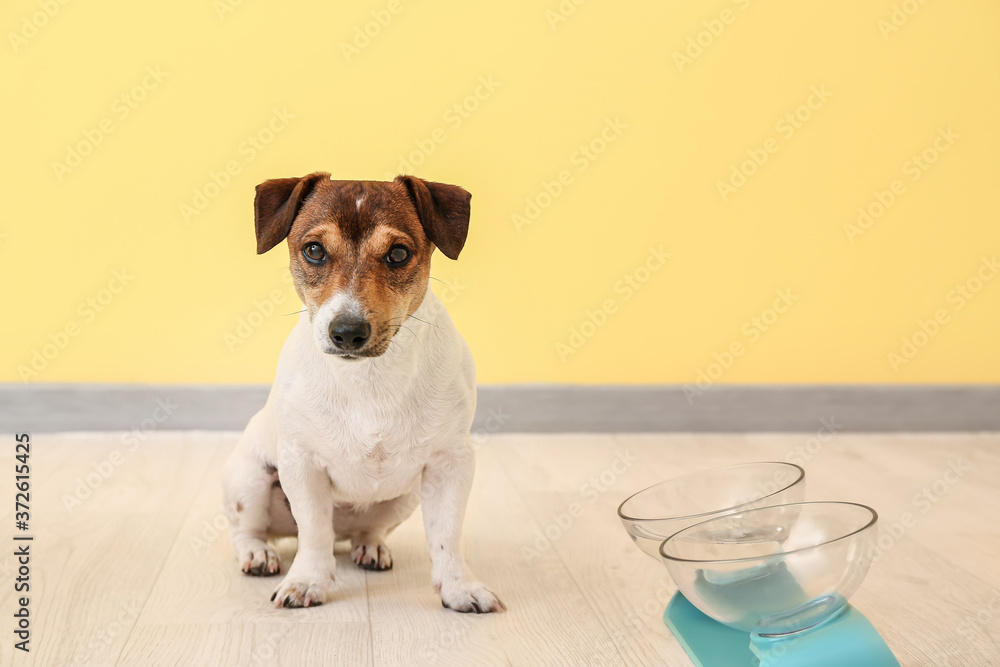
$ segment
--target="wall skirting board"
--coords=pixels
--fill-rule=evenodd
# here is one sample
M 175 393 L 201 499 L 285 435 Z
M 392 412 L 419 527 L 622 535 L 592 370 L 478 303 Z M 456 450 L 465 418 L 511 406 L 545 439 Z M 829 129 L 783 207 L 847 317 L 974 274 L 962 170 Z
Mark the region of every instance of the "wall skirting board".
M 823 419 L 835 421 L 842 431 L 869 432 L 918 431 L 1000 431 L 1000 385 L 745 385 L 715 386 L 695 394 L 681 386 L 481 385 L 474 431 L 501 432 L 807 432 L 821 428 Z M 241 430 L 266 399 L 268 386 L 120 385 L 89 384 L 29 385 L 0 384 L 0 433 L 147 429 L 170 430 Z

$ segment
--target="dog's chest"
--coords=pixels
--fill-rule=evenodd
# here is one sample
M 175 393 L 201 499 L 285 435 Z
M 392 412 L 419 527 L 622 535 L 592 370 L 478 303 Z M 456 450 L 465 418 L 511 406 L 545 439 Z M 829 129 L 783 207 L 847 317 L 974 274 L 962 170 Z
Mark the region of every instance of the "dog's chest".
M 435 424 L 430 423 L 418 404 L 406 402 L 390 405 L 374 402 L 349 401 L 326 406 L 313 411 L 300 422 L 299 443 L 310 450 L 317 464 L 326 470 L 333 484 L 335 497 L 342 501 L 358 503 L 376 502 L 395 498 L 409 491 L 428 459 L 432 448 L 437 442 Z

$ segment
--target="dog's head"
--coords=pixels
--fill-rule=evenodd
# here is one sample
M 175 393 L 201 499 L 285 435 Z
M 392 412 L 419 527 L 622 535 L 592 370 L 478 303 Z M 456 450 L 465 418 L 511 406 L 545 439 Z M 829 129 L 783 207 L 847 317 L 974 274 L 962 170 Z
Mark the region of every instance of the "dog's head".
M 258 254 L 264 253 L 287 237 L 294 287 L 307 309 L 318 349 L 346 360 L 381 356 L 404 321 L 417 310 L 426 292 L 432 252 L 436 246 L 450 259 L 457 259 L 467 237 L 471 194 L 460 187 L 427 181 L 411 176 L 400 176 L 391 182 L 330 180 L 330 174 L 317 172 L 304 177 L 268 180 L 256 187 L 255 222 Z

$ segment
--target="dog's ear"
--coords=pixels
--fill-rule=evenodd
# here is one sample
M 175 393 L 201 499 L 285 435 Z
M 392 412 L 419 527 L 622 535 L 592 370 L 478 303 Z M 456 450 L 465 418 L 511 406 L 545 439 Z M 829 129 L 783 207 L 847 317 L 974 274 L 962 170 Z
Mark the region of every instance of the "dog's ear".
M 457 186 L 427 181 L 413 176 L 400 175 L 394 181 L 405 186 L 415 206 L 421 223 L 427 236 L 441 251 L 444 255 L 453 260 L 457 259 L 466 241 L 470 218 L 470 206 L 471 194 L 462 188 Z
M 313 189 L 316 183 L 323 179 L 329 179 L 330 174 L 325 172 L 316 172 L 304 177 L 296 178 L 272 179 L 258 185 L 254 201 L 255 227 L 257 243 L 257 253 L 261 254 L 271 249 L 287 237 L 295 217 L 304 200 Z

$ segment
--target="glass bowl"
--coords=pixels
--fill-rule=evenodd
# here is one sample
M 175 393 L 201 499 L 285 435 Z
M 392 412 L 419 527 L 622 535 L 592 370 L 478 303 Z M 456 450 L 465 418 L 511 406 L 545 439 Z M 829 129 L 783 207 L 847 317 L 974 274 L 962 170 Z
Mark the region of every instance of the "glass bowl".
M 787 635 L 817 625 L 842 610 L 869 570 L 876 535 L 877 513 L 868 506 L 846 502 L 805 502 L 740 511 L 694 524 L 667 538 L 658 550 L 673 580 L 686 598 L 706 615 L 733 628 L 766 636 Z
M 759 506 L 801 502 L 805 495 L 805 471 L 798 465 L 780 462 L 759 462 L 732 465 L 695 472 L 655 484 L 627 498 L 618 508 L 618 515 L 629 535 L 641 550 L 655 559 L 660 560 L 659 546 L 666 539 L 684 528 L 718 515 Z

